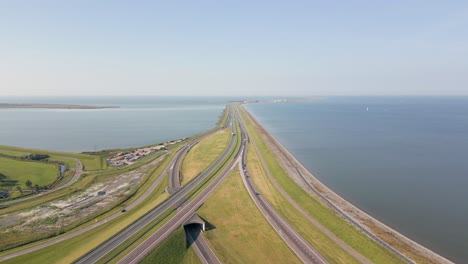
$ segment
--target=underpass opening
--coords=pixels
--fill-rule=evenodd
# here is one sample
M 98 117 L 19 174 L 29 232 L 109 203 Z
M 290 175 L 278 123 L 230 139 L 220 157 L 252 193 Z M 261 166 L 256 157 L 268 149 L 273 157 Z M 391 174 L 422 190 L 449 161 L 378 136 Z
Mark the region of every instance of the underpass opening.
M 202 231 L 204 232 L 206 230 L 205 228 L 206 224 L 204 220 L 199 216 L 196 213 L 192 215 L 192 216 L 189 220 L 185 222 L 183 226 L 186 227 L 190 225 L 198 225 L 200 226 Z

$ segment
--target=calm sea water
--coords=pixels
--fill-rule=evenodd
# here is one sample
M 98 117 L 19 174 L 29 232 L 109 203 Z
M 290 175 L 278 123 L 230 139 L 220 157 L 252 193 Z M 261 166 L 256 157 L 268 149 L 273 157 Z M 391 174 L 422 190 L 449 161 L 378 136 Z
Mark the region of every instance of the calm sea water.
M 96 105 L 114 105 L 122 107 L 117 109 L 73 110 L 29 109 L 0 109 L 0 145 L 6 145 L 55 150 L 72 151 L 76 152 L 114 148 L 121 148 L 139 146 L 190 136 L 214 127 L 227 102 L 236 98 L 206 97 L 6 97 L 0 98 L 0 102 L 21 103 L 50 103 Z
M 328 186 L 348 200 L 381 221 L 449 259 L 462 263 L 468 260 L 468 97 L 363 97 L 343 98 L 333 97 L 310 103 L 255 104 L 246 106 L 260 122 L 280 141 L 315 175 Z

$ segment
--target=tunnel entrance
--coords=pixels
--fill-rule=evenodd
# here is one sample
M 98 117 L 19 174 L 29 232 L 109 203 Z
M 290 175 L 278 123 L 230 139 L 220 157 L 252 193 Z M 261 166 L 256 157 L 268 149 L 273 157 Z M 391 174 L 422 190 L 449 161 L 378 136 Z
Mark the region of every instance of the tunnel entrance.
M 186 227 L 188 227 L 190 225 L 196 225 L 200 226 L 202 231 L 204 232 L 207 229 L 205 228 L 206 224 L 205 221 L 199 216 L 195 213 L 194 213 L 190 219 L 186 222 L 185 222 L 183 226 Z
M 186 221 L 183 225 L 185 231 L 186 237 L 186 247 L 189 248 L 198 238 L 206 229 L 205 227 L 206 225 L 205 221 L 199 216 L 195 213 L 194 213 L 190 219 Z

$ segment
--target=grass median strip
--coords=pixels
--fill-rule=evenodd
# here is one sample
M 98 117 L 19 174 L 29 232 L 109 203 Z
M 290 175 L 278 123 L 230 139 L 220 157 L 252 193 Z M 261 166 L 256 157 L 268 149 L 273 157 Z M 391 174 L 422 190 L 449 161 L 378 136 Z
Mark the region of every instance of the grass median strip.
M 228 129 L 224 129 L 219 131 L 212 135 L 204 139 L 194 146 L 186 155 L 184 159 L 181 167 L 182 179 L 182 183 L 185 184 L 207 168 L 211 163 L 215 161 L 217 157 L 221 154 L 227 145 L 229 141 L 230 133 Z
M 398 257 L 379 245 L 363 234 L 329 209 L 316 200 L 293 181 L 281 167 L 273 154 L 268 148 L 257 132 L 250 118 L 242 110 L 241 112 L 250 134 L 251 140 L 255 140 L 260 152 L 273 176 L 278 183 L 290 197 L 306 211 L 309 215 L 313 217 L 326 227 L 342 240 L 372 262 L 377 263 L 403 263 Z M 280 194 L 272 195 L 268 199 L 280 209 L 285 207 L 279 207 L 276 200 Z M 275 193 L 272 186 L 268 186 L 269 191 Z M 254 148 L 250 148 L 249 152 L 253 152 Z
M 206 220 L 213 229 L 204 232 L 203 235 L 214 252 L 222 263 L 301 263 L 301 262 L 271 226 L 257 208 L 242 183 L 238 170 L 236 169 L 231 172 L 198 211 L 199 215 Z
M 257 156 L 255 154 L 252 145 L 249 145 L 248 152 L 247 168 L 251 174 L 254 183 L 261 193 L 284 219 L 302 236 L 324 257 L 331 263 L 360 263 L 326 236 L 312 224 L 291 205 L 288 202 L 272 185 L 263 170 Z

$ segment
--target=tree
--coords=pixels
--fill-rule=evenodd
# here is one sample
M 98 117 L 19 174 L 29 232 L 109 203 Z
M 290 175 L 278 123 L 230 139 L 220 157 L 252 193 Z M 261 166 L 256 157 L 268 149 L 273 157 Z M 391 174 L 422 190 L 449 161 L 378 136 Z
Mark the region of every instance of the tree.
M 38 193 L 40 189 L 38 185 L 39 184 L 35 184 L 34 186 L 34 190 L 37 194 Z
M 22 195 L 23 195 L 23 191 L 21 187 L 18 185 L 17 187 L 16 185 L 17 192 L 18 190 L 21 194 Z
M 33 186 L 31 181 L 30 180 L 26 180 L 25 184 L 32 192 L 33 190 Z
M 7 177 L 7 176 L 2 173 L 0 173 L 0 182 L 4 181 Z

